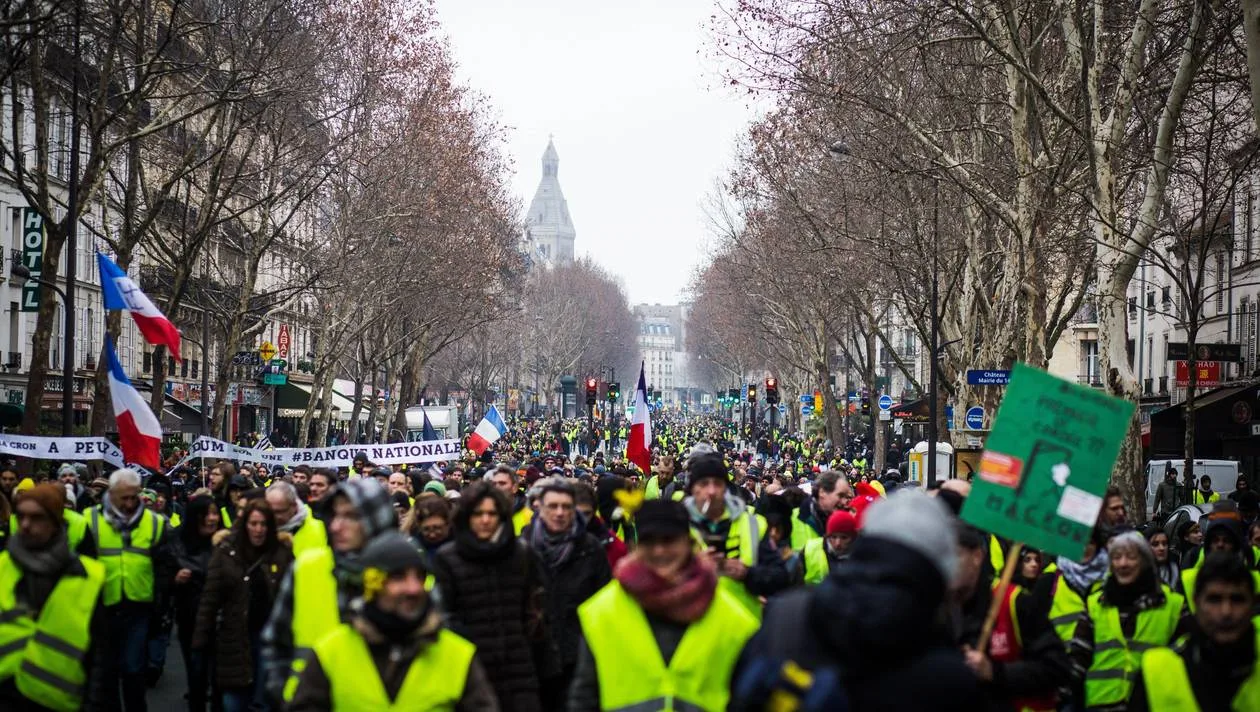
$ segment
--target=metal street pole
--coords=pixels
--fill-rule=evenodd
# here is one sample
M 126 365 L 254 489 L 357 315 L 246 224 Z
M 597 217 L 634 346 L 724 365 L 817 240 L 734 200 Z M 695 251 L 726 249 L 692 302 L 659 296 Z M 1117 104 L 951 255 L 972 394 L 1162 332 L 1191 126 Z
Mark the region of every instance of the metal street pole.
M 931 314 L 929 394 L 928 457 L 926 487 L 931 488 L 936 482 L 937 469 L 936 446 L 937 441 L 938 395 L 937 370 L 939 333 L 938 277 L 939 221 L 939 181 L 934 179 L 933 227 L 932 246 L 931 281 L 930 292 Z

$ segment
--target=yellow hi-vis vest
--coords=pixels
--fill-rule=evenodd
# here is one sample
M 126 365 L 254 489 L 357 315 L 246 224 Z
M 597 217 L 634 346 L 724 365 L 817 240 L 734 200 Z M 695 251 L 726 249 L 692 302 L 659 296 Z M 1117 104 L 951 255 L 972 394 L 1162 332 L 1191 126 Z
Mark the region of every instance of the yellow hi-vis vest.
M 72 553 L 76 553 L 79 545 L 85 537 L 87 530 L 87 519 L 79 512 L 66 508 L 63 512 L 63 517 L 68 546 Z M 16 535 L 19 528 L 16 513 L 10 515 L 9 526 L 10 535 Z
M 805 584 L 820 584 L 828 575 L 830 571 L 830 562 L 826 551 L 824 538 L 809 540 L 805 545 L 802 554 L 805 566 Z
M 139 519 L 133 528 L 121 534 L 110 525 L 103 512 L 103 504 L 91 509 L 88 528 L 93 535 L 97 550 L 97 559 L 105 566 L 105 585 L 104 602 L 106 606 L 114 605 L 125 599 L 135 602 L 152 602 L 154 598 L 154 576 L 152 556 L 152 549 L 158 543 L 165 528 L 165 518 L 144 508 Z
M 1143 654 L 1141 663 L 1148 705 L 1151 712 L 1200 712 L 1200 707 L 1194 696 L 1184 661 L 1177 653 L 1168 648 L 1156 648 Z M 1231 703 L 1231 712 L 1248 712 L 1260 709 L 1260 657 L 1253 664 L 1251 674 L 1240 686 Z M 1256 633 L 1257 650 L 1260 650 L 1260 632 Z
M 757 556 L 761 533 L 767 531 L 765 518 L 746 510 L 731 522 L 726 541 L 724 555 L 728 558 L 737 558 L 749 567 L 756 566 Z M 747 591 L 743 583 L 725 576 L 719 576 L 718 590 L 725 590 L 744 605 L 747 610 L 760 620 L 763 606 L 758 598 Z M 707 545 L 701 532 L 694 525 L 692 529 L 693 539 L 696 543 L 696 551 L 701 552 L 707 551 Z
M 738 602 L 719 586 L 705 615 L 689 625 L 668 664 L 664 662 L 645 614 L 636 601 L 614 579 L 579 607 L 578 614 L 585 639 L 595 661 L 599 685 L 600 709 L 606 712 L 641 710 L 684 712 L 705 711 L 719 712 L 727 708 L 731 676 L 740 651 L 758 628 L 758 621 Z
M 18 691 L 27 699 L 52 710 L 77 710 L 83 707 L 87 673 L 82 664 L 91 644 L 90 635 L 91 619 L 106 579 L 105 565 L 87 557 L 78 556 L 87 576 L 63 575 L 58 581 L 36 620 L 30 617 L 30 612 L 16 601 L 16 587 L 23 573 L 6 551 L 0 554 L 0 681 L 13 680 Z
M 306 519 L 301 526 L 293 534 L 292 544 L 294 558 L 299 557 L 307 551 L 319 548 L 328 548 L 328 543 L 325 524 L 315 517 L 313 513 L 308 512 Z
M 802 551 L 807 543 L 812 540 L 821 540 L 822 536 L 807 522 L 801 519 L 801 507 L 792 511 L 792 531 L 790 540 L 790 544 L 793 550 Z M 824 520 L 823 524 L 825 528 L 826 523 Z
M 1196 606 L 1194 600 L 1194 594 L 1197 583 L 1197 576 L 1200 570 L 1200 566 L 1202 562 L 1202 556 L 1193 568 L 1184 569 L 1181 573 L 1181 581 L 1187 605 L 1191 613 L 1196 613 Z M 1251 570 L 1251 573 L 1256 591 L 1260 591 L 1260 571 Z
M 512 520 L 516 537 L 520 535 L 524 528 L 532 521 L 534 512 L 529 506 L 525 506 L 513 514 Z
M 337 599 L 337 583 L 333 573 L 334 559 L 332 549 L 326 546 L 305 552 L 292 565 L 293 604 L 292 637 L 295 650 L 290 675 L 283 692 L 284 701 L 290 702 L 296 689 L 296 683 L 307 663 L 302 654 L 312 649 L 321 638 L 335 629 L 341 622 Z
M 1049 619 L 1059 638 L 1065 643 L 1071 640 L 1075 633 L 1077 625 L 1086 618 L 1086 602 L 1063 578 L 1062 573 L 1058 573 L 1053 589 L 1052 605 L 1050 610 Z
M 351 627 L 343 624 L 324 637 L 315 645 L 314 650 L 329 681 L 331 693 L 330 708 L 336 710 L 403 710 L 454 711 L 463 696 L 468 674 L 475 652 L 474 644 L 448 630 L 441 630 L 435 642 L 425 647 L 412 659 L 403 683 L 395 699 L 390 700 L 367 645 L 361 635 Z
M 1101 602 L 1102 591 L 1090 594 L 1087 604 L 1088 614 L 1094 625 L 1094 651 L 1092 664 L 1086 674 L 1085 687 L 1085 707 L 1092 707 L 1124 703 L 1130 695 L 1133 675 L 1140 669 L 1142 654 L 1151 649 L 1168 645 L 1173 637 L 1184 603 L 1184 598 L 1163 585 L 1165 600 L 1163 607 L 1138 612 L 1133 638 L 1126 638 L 1122 632 L 1118 610 L 1113 606 L 1104 606 Z

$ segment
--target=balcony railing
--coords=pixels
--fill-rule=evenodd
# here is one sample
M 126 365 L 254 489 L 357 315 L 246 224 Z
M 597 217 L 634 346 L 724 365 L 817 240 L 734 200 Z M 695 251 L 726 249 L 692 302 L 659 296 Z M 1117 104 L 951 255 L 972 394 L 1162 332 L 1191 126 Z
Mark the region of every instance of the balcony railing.
M 6 359 L 3 365 L 8 369 L 20 369 L 22 361 L 22 352 L 7 352 Z
M 1093 386 L 1091 387 L 1101 388 L 1103 384 L 1099 374 L 1080 374 L 1078 377 L 1078 382 L 1083 385 Z

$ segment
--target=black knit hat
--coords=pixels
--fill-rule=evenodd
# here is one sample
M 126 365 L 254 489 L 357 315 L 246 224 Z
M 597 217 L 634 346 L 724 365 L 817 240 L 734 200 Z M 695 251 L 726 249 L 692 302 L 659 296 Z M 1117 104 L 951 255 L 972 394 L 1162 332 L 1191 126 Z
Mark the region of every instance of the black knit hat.
M 729 474 L 722 456 L 716 453 L 711 453 L 689 459 L 687 468 L 688 476 L 688 492 L 699 482 L 706 479 L 718 479 L 725 483 L 729 483 Z
M 685 507 L 682 503 L 669 500 L 658 499 L 645 501 L 635 515 L 634 520 L 638 538 L 670 538 L 688 535 L 690 530 L 689 518 Z

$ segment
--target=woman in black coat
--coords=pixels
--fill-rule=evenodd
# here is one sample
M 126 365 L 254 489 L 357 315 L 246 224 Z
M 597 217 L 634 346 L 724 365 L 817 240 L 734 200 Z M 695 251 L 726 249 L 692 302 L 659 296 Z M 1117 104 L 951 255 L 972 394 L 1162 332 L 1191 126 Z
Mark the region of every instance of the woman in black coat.
M 543 567 L 526 545 L 515 538 L 511 518 L 511 500 L 483 479 L 465 489 L 454 517 L 454 538 L 438 550 L 434 560 L 435 574 L 451 629 L 474 643 L 483 666 L 489 672 L 503 712 L 533 712 L 541 710 L 538 663 L 548 663 L 547 659 L 536 660 L 535 650 L 546 649 L 543 621 L 545 582 Z
M 170 540 L 177 571 L 171 587 L 178 641 L 185 666 L 188 686 L 188 703 L 190 712 L 204 712 L 209 672 L 213 664 L 213 654 L 210 650 L 195 652 L 191 648 L 197 615 L 213 549 L 212 538 L 221 525 L 218 509 L 211 495 L 199 495 L 187 501 L 181 523 Z M 220 709 L 216 699 L 212 709 Z
M 278 532 L 273 513 L 264 499 L 254 499 L 246 503 L 233 529 L 218 532 L 198 613 L 192 644 L 193 650 L 203 650 L 211 644 L 215 647 L 216 679 L 222 691 L 223 709 L 227 712 L 266 708 L 261 667 L 261 632 L 270 614 L 281 582 L 293 561 L 290 534 Z

